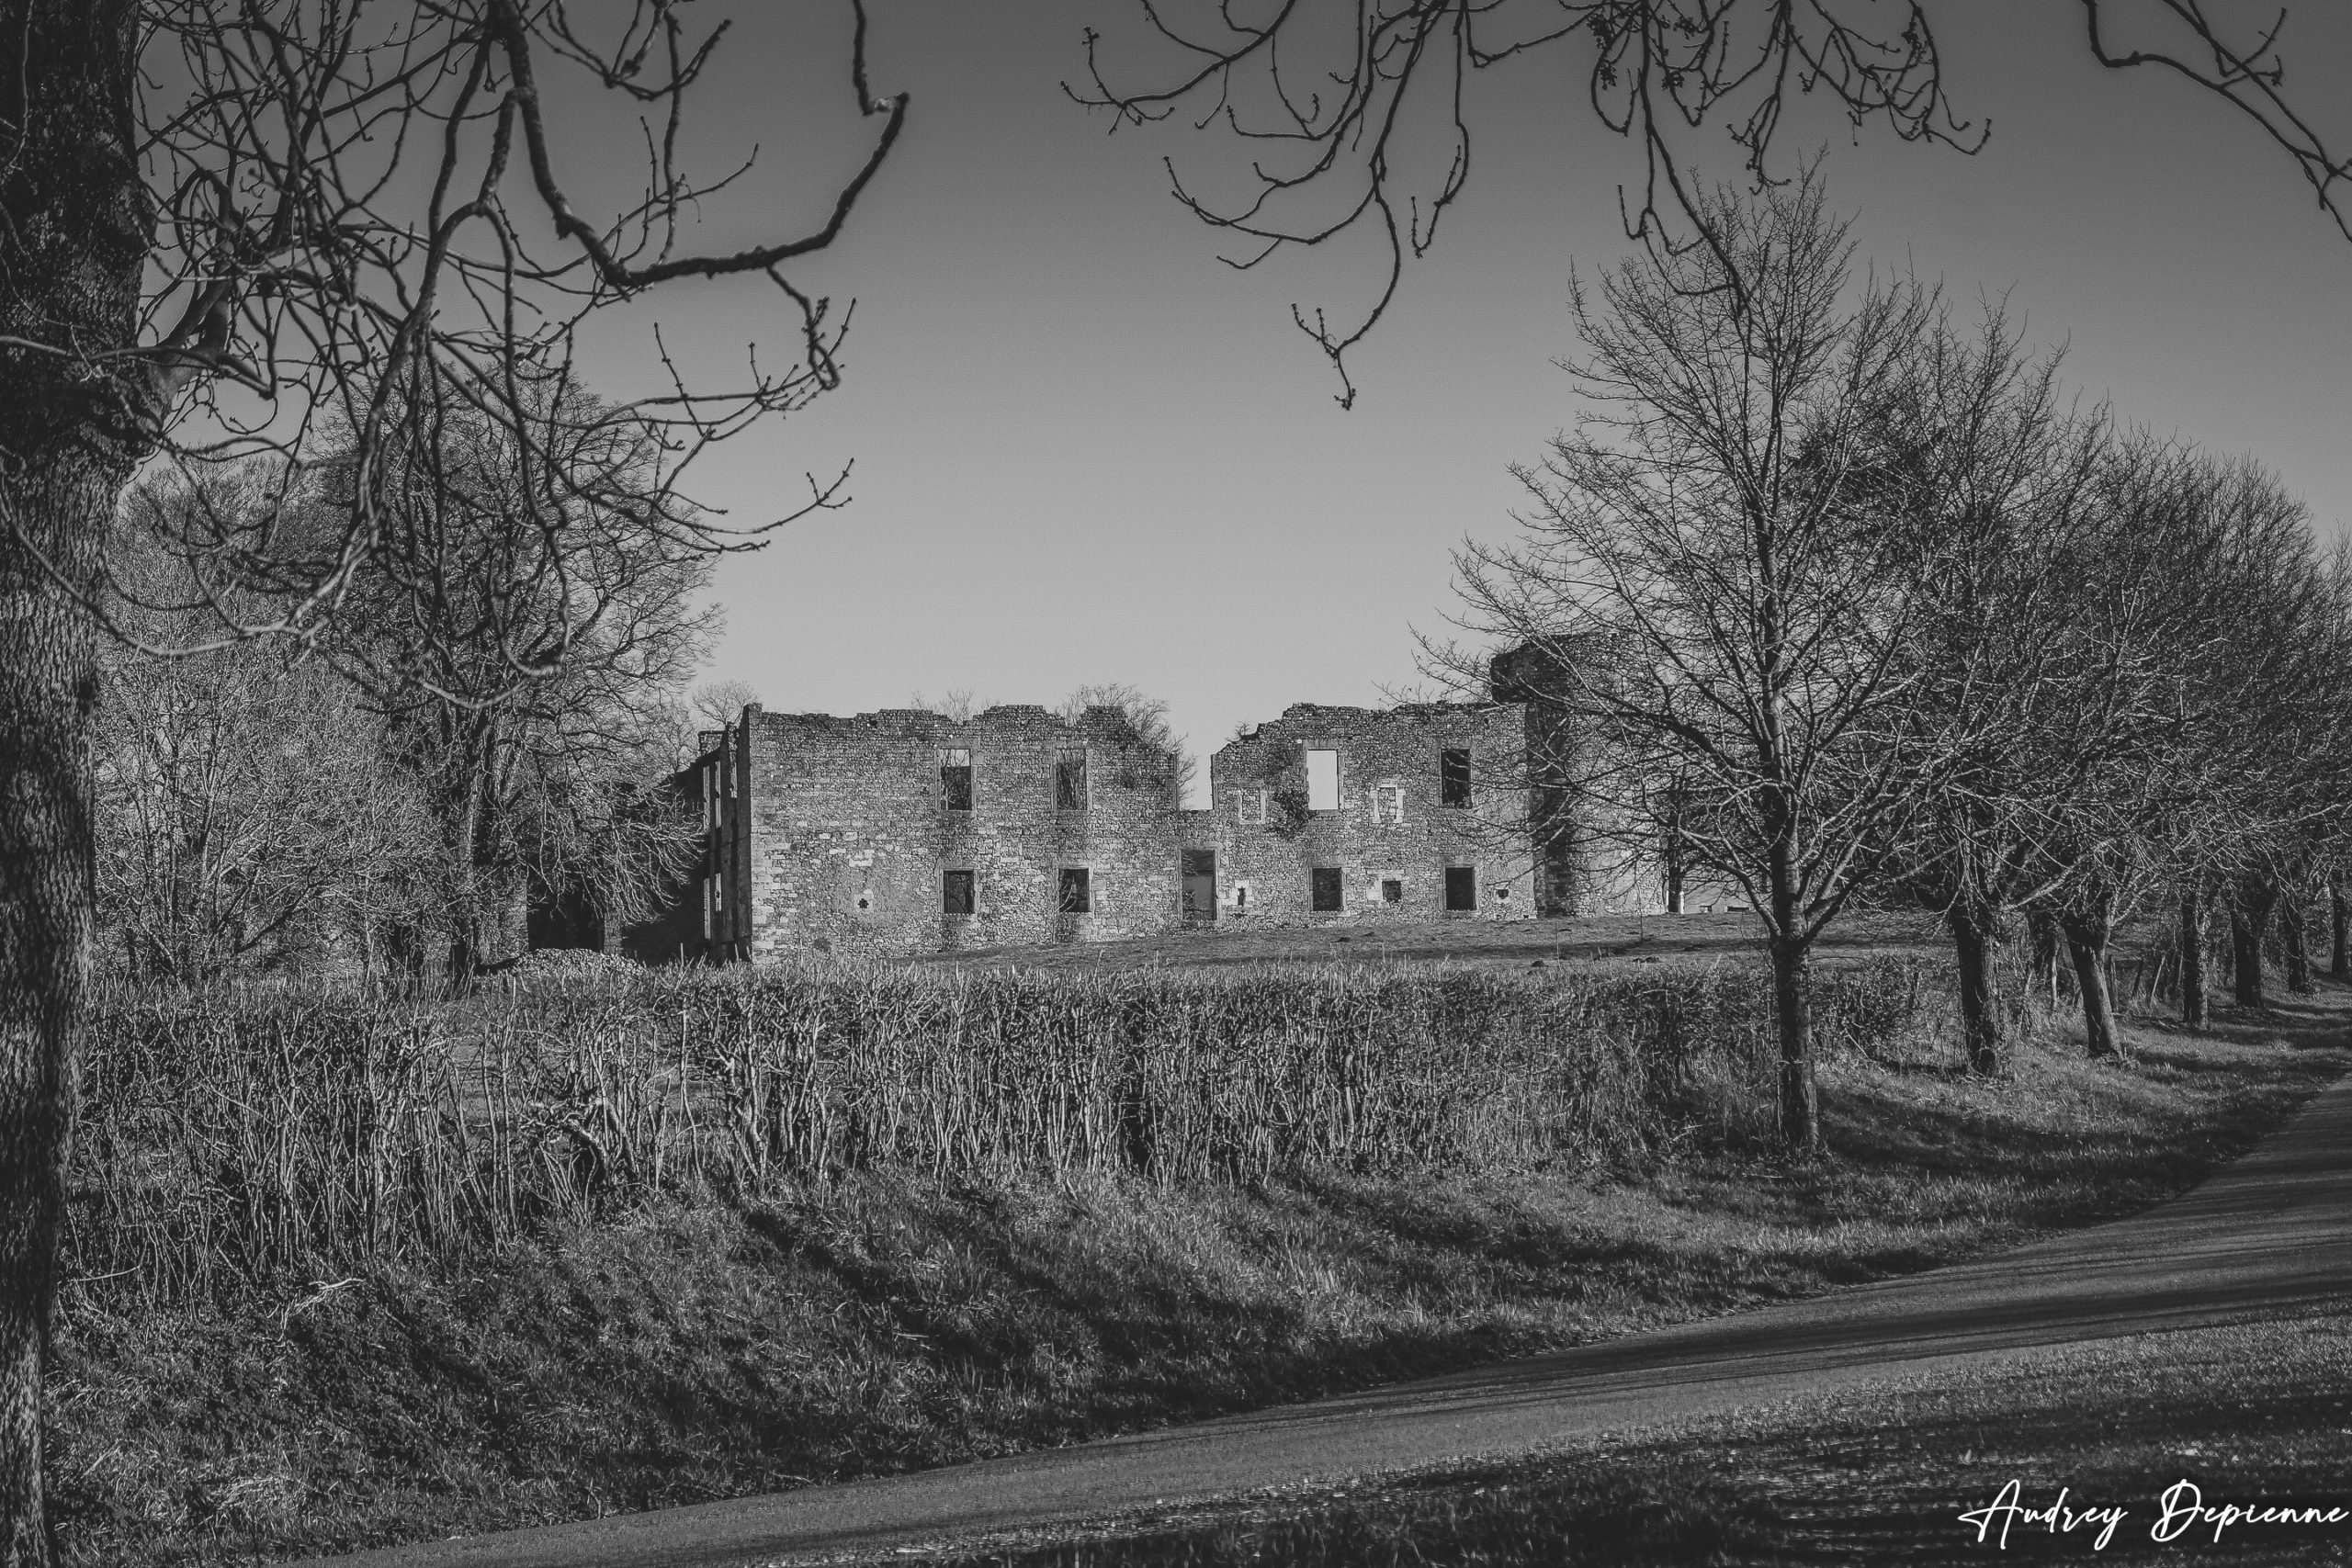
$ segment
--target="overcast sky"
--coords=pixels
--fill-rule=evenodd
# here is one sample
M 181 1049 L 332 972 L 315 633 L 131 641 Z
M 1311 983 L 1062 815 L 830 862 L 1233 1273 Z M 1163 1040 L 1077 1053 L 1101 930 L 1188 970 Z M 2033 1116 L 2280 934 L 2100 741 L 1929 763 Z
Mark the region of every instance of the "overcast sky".
M 1629 146 L 1599 131 L 1582 97 L 1583 52 L 1558 49 L 1484 73 L 1473 100 L 1473 176 L 1430 257 L 1410 266 L 1391 316 L 1352 360 L 1360 400 L 1342 412 L 1328 365 L 1288 322 L 1291 299 L 1344 310 L 1364 298 L 1350 257 L 1306 253 L 1250 276 L 1217 265 L 1218 239 L 1169 198 L 1161 157 L 1207 179 L 1234 171 L 1231 148 L 1177 126 L 1117 132 L 1063 96 L 1091 23 L 1116 47 L 1136 36 L 1133 0 L 875 0 L 873 85 L 913 95 L 907 132 L 832 251 L 795 276 L 857 307 L 840 390 L 708 460 L 695 493 L 741 520 L 788 511 L 811 471 L 855 461 L 849 508 L 794 524 L 763 552 L 724 561 L 716 585 L 729 622 L 711 675 L 749 681 L 772 710 L 857 713 L 962 687 L 993 701 L 1054 703 L 1080 682 L 1124 680 L 1167 699 L 1196 754 L 1293 703 L 1371 704 L 1415 678 L 1411 629 L 1444 630 L 1453 546 L 1509 531 L 1517 489 L 1506 471 L 1575 417 L 1561 358 L 1577 348 L 1566 303 L 1572 265 L 1589 276 L 1624 254 L 1616 187 L 1638 173 Z M 1825 143 L 1832 203 L 1855 215 L 1863 257 L 1915 268 L 1965 301 L 2004 290 L 2039 344 L 2066 344 L 2069 380 L 2132 419 L 2274 465 L 2332 536 L 2352 517 L 2352 252 L 2281 154 L 2228 107 L 2154 73 L 2102 72 L 2082 43 L 2079 7 L 2054 0 L 1950 0 L 1934 7 L 1952 97 L 1993 131 L 1976 157 L 1792 118 L 1785 153 Z M 760 143 L 760 177 L 712 203 L 714 231 L 797 228 L 857 150 L 840 45 L 816 3 L 760 8 L 723 51 L 701 131 L 710 150 Z M 741 280 L 666 296 L 657 312 L 691 366 L 790 338 L 776 296 Z M 2340 136 L 2352 131 L 2352 7 L 2305 0 L 2291 16 L 2290 87 Z M 642 322 L 630 323 L 597 370 L 619 391 L 644 369 Z

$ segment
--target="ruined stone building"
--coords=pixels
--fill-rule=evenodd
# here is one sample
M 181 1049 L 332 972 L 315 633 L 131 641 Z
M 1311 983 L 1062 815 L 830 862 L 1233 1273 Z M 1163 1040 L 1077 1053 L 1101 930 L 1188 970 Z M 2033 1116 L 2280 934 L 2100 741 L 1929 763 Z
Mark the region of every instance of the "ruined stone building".
M 1210 759 L 1211 807 L 1178 809 L 1170 758 L 1142 743 L 1120 709 L 1094 706 L 1073 723 L 1033 705 L 997 706 L 962 722 L 922 710 L 888 710 L 848 717 L 744 710 L 737 724 L 706 735 L 704 755 L 671 784 L 700 806 L 707 853 L 663 917 L 622 933 L 621 950 L 649 961 L 760 959 L 801 951 L 898 953 L 1136 937 L 1189 926 L 1249 929 L 1419 919 L 1499 920 L 1634 907 L 1645 897 L 1592 853 L 1568 820 L 1564 794 L 1529 786 L 1555 750 L 1523 696 L 1542 660 L 1531 648 L 1496 658 L 1494 701 L 1370 709 L 1299 705 L 1233 739 Z

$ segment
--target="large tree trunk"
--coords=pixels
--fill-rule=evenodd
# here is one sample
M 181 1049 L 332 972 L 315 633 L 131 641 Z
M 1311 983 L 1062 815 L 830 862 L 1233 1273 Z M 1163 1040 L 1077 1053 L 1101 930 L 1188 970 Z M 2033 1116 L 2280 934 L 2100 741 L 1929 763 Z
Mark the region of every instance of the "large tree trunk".
M 481 827 L 482 780 L 481 769 L 469 773 L 467 786 L 448 825 L 449 872 L 454 885 L 450 913 L 449 943 L 446 960 L 446 982 L 454 993 L 469 986 L 481 964 L 481 903 L 477 847 Z
M 0 1564 L 45 1562 L 40 1482 L 42 1365 L 53 1304 L 92 940 L 93 852 L 88 722 L 97 686 L 92 627 L 31 563 L 0 536 Z M 70 456 L 0 477 L 0 502 L 43 543 L 77 564 L 88 556 L 78 541 L 103 536 L 120 478 L 107 467 Z
M 2328 883 L 2331 931 L 2331 951 L 2330 977 L 2338 980 L 2352 980 L 2352 947 L 2347 947 L 2347 939 L 2352 937 L 2352 906 L 2347 905 L 2339 876 L 2331 875 Z
M 2066 918 L 2061 924 L 2077 983 L 2085 1022 L 2086 1052 L 2092 1057 L 2109 1057 L 2120 1055 L 2120 1045 L 2107 978 L 2106 951 L 2109 933 L 2108 919 L 2097 915 Z
M 2276 888 L 2265 883 L 2250 881 L 2242 884 L 2233 902 L 2231 923 L 2234 999 L 2241 1007 L 2258 1008 L 2266 1004 L 2262 953 L 2263 938 L 2276 897 Z
M 130 148 L 134 10 L 115 0 L 0 0 L 0 1563 L 14 1568 L 48 1561 L 40 1477 L 43 1359 L 54 1300 L 92 939 L 93 860 L 89 729 L 97 691 L 95 631 L 59 585 L 6 527 L 12 523 L 68 581 L 87 591 L 151 406 L 131 362 L 101 358 L 133 344 L 147 211 Z
M 2204 901 L 2196 890 L 2182 894 L 2179 906 L 2180 925 L 2179 933 L 2180 996 L 2183 1021 L 2192 1028 L 2205 1029 L 2210 1020 L 2210 1001 L 2207 979 L 2208 915 Z
M 2284 976 L 2289 991 L 2298 995 L 2309 995 L 2312 989 L 2307 935 L 2307 919 L 2303 899 L 2299 890 L 2290 889 L 2278 905 L 2284 953 Z
M 1997 921 L 1971 904 L 1955 905 L 1951 917 L 1958 969 L 1963 1043 L 1973 1071 L 1986 1077 L 2000 1071 L 2004 1042 L 1996 970 L 2000 937 Z
M 1795 895 L 1795 874 L 1790 847 L 1783 841 L 1773 844 L 1769 867 L 1772 928 L 1769 942 L 1781 1059 L 1780 1120 L 1782 1141 L 1791 1150 L 1808 1154 L 1817 1150 L 1820 1144 L 1818 1096 L 1810 1037 L 1809 945 L 1798 936 L 1802 916 Z
M 504 965 L 527 952 L 528 875 L 511 852 L 511 827 L 507 814 L 514 748 L 505 742 L 502 726 L 493 716 L 483 730 L 452 839 L 453 868 L 460 892 L 453 907 L 447 978 L 452 989 L 463 989 L 483 972 Z

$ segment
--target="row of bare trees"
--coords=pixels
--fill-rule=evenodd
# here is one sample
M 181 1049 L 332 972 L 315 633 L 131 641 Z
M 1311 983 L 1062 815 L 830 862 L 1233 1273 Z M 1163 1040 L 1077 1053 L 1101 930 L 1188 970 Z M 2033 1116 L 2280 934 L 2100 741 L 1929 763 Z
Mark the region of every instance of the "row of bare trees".
M 2137 430 L 2064 394 L 2056 355 L 2034 355 L 1996 302 L 1968 321 L 1916 276 L 1856 272 L 1849 231 L 1811 175 L 1751 199 L 1725 191 L 1699 209 L 1713 243 L 1636 254 L 1574 299 L 1589 353 L 1572 367 L 1586 414 L 1522 479 L 1532 502 L 1509 542 L 1469 544 L 1459 558 L 1464 626 L 1484 640 L 1548 640 L 1560 653 L 1547 702 L 1579 743 L 1571 787 L 1605 835 L 1736 883 L 1761 916 L 1776 979 L 1786 1134 L 1803 1147 L 1819 1137 L 1805 981 L 1814 945 L 1855 900 L 1917 902 L 1947 916 L 1971 1061 L 1993 1073 L 2005 1052 L 2002 945 L 2023 922 L 2049 932 L 2075 972 L 2092 1054 L 2119 1051 L 2107 953 L 2119 926 L 2159 895 L 2180 897 L 2191 1009 L 2201 1009 L 2205 910 L 2218 900 L 2231 911 L 2241 998 L 2259 999 L 2261 928 L 2272 908 L 2300 912 L 2352 841 L 2346 743 L 2352 736 L 2352 569 L 2317 548 L 2301 505 L 2265 468 Z M 1484 677 L 1476 644 L 1430 646 L 1434 671 L 1468 688 Z

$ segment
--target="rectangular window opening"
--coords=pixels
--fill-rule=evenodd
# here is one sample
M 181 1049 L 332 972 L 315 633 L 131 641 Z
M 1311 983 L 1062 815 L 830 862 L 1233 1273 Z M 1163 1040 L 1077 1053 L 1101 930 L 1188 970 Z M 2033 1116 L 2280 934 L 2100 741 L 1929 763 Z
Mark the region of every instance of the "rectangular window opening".
M 1403 900 L 1404 883 L 1398 878 L 1385 878 L 1380 882 L 1380 896 L 1383 903 L 1392 905 L 1399 905 Z
M 1449 867 L 1445 874 L 1445 907 L 1448 911 L 1469 911 L 1476 908 L 1476 873 L 1475 867 Z
M 1336 750 L 1309 750 L 1306 753 L 1308 796 L 1308 810 L 1313 811 L 1331 811 L 1340 809 L 1340 784 L 1339 754 Z
M 1057 807 L 1064 810 L 1084 810 L 1087 807 L 1087 759 L 1083 750 L 1061 752 L 1057 768 Z
M 969 812 L 972 808 L 972 773 L 969 751 L 966 749 L 944 749 L 942 752 L 941 775 L 944 810 Z
M 1059 909 L 1062 914 L 1085 914 L 1091 912 L 1091 874 L 1087 868 L 1064 868 L 1060 874 Z
M 949 915 L 973 915 L 976 911 L 976 882 L 974 871 L 967 870 L 949 870 L 943 874 L 943 912 Z
M 1316 912 L 1335 912 L 1343 908 L 1342 873 L 1340 867 L 1316 867 L 1311 870 L 1312 909 Z
M 1471 770 L 1471 754 L 1469 750 L 1450 750 L 1442 751 L 1441 767 L 1441 805 L 1449 807 L 1469 807 L 1472 804 Z

